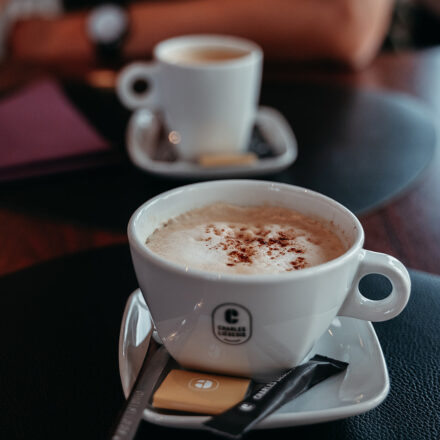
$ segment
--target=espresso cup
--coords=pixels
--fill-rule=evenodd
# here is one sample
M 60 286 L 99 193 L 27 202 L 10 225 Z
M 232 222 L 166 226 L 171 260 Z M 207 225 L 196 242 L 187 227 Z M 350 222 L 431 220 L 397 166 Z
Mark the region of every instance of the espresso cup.
M 116 90 L 121 102 L 130 109 L 146 107 L 160 112 L 164 120 L 169 139 L 175 146 L 180 158 L 191 160 L 203 154 L 236 153 L 244 152 L 248 145 L 256 114 L 261 81 L 262 63 L 262 50 L 254 43 L 240 38 L 214 35 L 195 35 L 174 38 L 161 42 L 154 49 L 154 61 L 150 63 L 136 62 L 124 68 L 118 77 Z M 143 94 L 136 93 L 134 87 L 137 81 L 145 81 L 149 86 Z
M 300 364 L 310 352 L 336 316 L 345 316 L 370 321 L 386 321 L 398 315 L 406 306 L 410 293 L 410 278 L 404 266 L 392 256 L 363 249 L 364 232 L 356 216 L 339 203 L 323 195 L 300 187 L 264 181 L 242 180 L 227 180 L 201 183 L 181 187 L 161 194 L 140 206 L 129 221 L 128 235 L 132 258 L 139 285 L 150 311 L 159 336 L 173 358 L 185 368 L 254 378 L 258 380 L 267 380 L 282 371 Z M 246 206 L 273 205 L 291 209 L 333 225 L 348 249 L 339 257 L 319 265 L 281 274 L 229 274 L 209 272 L 174 263 L 152 252 L 145 244 L 148 237 L 170 219 L 191 210 L 217 202 L 224 202 Z M 392 291 L 384 300 L 371 300 L 361 294 L 358 287 L 360 279 L 371 273 L 384 275 L 392 283 Z

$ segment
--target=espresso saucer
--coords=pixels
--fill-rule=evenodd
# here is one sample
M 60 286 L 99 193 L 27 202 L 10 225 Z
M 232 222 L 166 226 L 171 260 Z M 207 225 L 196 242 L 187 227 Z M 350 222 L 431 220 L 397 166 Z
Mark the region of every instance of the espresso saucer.
M 347 362 L 349 366 L 345 372 L 324 381 L 292 401 L 288 402 L 257 425 L 256 429 L 278 428 L 317 423 L 349 417 L 365 412 L 379 405 L 387 396 L 389 389 L 389 377 L 381 347 L 371 323 L 351 318 L 337 317 L 327 331 L 317 343 L 314 352 Z M 147 306 L 139 289 L 130 295 L 125 308 L 120 332 L 119 349 L 119 366 L 122 385 L 125 396 L 127 397 L 140 369 L 151 338 L 155 337 L 153 326 Z M 160 425 L 177 428 L 202 429 L 202 423 L 207 420 L 208 416 L 162 413 L 149 406 L 144 410 L 143 417 L 146 421 Z
M 277 110 L 267 107 L 259 107 L 248 151 L 257 154 L 258 160 L 250 164 L 242 165 L 210 167 L 204 167 L 194 162 L 179 159 L 165 132 L 158 116 L 146 108 L 135 111 L 129 120 L 126 136 L 127 151 L 130 159 L 138 168 L 150 173 L 167 177 L 179 178 L 202 179 L 229 177 L 249 177 L 273 173 L 283 170 L 292 164 L 297 156 L 297 141 L 287 121 Z

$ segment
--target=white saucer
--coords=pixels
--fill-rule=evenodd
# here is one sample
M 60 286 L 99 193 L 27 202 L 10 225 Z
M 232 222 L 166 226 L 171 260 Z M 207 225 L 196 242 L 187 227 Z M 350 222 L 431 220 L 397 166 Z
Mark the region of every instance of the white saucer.
M 127 152 L 132 162 L 141 169 L 150 173 L 167 177 L 182 178 L 196 178 L 247 177 L 267 174 L 283 170 L 293 163 L 297 156 L 297 143 L 294 135 L 287 121 L 277 110 L 267 107 L 259 107 L 255 124 L 272 150 L 273 157 L 261 158 L 252 164 L 244 165 L 216 167 L 203 167 L 195 162 L 176 160 L 172 155 L 170 143 L 161 138 L 161 124 L 158 117 L 148 109 L 140 109 L 133 113 L 130 119 L 126 135 Z
M 371 323 L 351 318 L 339 318 L 335 319 L 325 335 L 318 342 L 314 352 L 350 363 L 345 372 L 324 381 L 292 401 L 287 403 L 258 424 L 256 429 L 275 428 L 317 423 L 353 416 L 367 411 L 375 407 L 385 399 L 389 390 L 389 378 L 381 347 Z M 124 394 L 128 396 L 143 361 L 153 330 L 149 312 L 139 288 L 128 299 L 124 313 L 120 334 L 119 349 L 119 368 Z M 202 429 L 201 425 L 209 417 L 196 415 L 179 415 L 160 413 L 151 408 L 145 408 L 143 418 L 148 422 L 176 428 Z

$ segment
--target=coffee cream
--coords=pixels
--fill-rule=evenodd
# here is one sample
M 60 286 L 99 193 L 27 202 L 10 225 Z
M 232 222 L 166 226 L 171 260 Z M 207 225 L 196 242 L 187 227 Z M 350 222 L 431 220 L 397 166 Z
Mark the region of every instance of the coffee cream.
M 146 244 L 150 250 L 168 260 L 189 268 L 204 270 L 210 272 L 236 274 L 262 274 L 290 272 L 318 265 L 339 257 L 347 250 L 338 235 L 322 222 L 289 209 L 266 205 L 246 207 L 223 203 L 217 203 L 189 211 L 170 220 L 148 237 Z

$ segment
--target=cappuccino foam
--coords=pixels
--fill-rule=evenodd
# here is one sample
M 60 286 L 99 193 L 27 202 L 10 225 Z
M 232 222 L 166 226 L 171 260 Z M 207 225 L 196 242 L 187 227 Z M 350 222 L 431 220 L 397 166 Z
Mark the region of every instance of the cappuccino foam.
M 176 50 L 168 54 L 167 59 L 175 63 L 185 65 L 204 63 L 215 63 L 234 60 L 249 55 L 249 51 L 237 48 L 217 47 L 204 47 L 200 48 L 194 47 L 191 48 Z
M 217 203 L 189 211 L 169 220 L 161 227 L 157 229 L 147 238 L 146 245 L 150 250 L 168 260 L 186 267 L 219 273 L 240 274 L 261 274 L 289 272 L 318 265 L 338 257 L 346 252 L 346 247 L 336 233 L 322 222 L 286 208 L 265 205 L 248 207 L 222 203 Z

